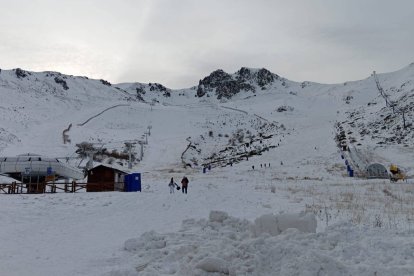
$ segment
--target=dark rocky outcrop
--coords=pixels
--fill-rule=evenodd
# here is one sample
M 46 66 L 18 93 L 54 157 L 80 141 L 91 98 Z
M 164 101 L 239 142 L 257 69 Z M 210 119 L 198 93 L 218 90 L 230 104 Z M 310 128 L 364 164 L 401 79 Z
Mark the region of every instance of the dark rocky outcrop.
M 141 100 L 139 101 L 144 101 L 143 95 L 147 93 L 146 92 L 145 89 L 141 86 L 137 87 L 136 88 L 136 93 L 137 99 Z
M 111 83 L 110 82 L 103 79 L 100 79 L 100 81 L 103 85 L 110 86 L 111 86 Z
M 245 80 L 234 78 L 229 74 L 220 69 L 213 72 L 208 76 L 201 80 L 200 79 L 199 85 L 197 89 L 197 96 L 200 97 L 204 96 L 208 92 L 215 91 L 217 99 L 225 98 L 229 99 L 233 96 L 238 93 L 242 90 L 255 92 L 255 88 L 250 84 L 243 81 Z
M 225 98 L 229 99 L 241 91 L 250 91 L 254 93 L 256 92 L 255 84 L 265 90 L 266 86 L 274 82 L 274 80 L 280 77 L 271 73 L 271 72 L 264 68 L 257 71 L 244 67 L 243 67 L 233 75 L 227 73 L 220 69 L 213 72 L 210 75 L 199 81 L 196 94 L 198 97 L 202 97 L 210 92 L 216 91 L 215 92 L 217 99 Z
M 252 76 L 251 75 L 251 70 L 245 67 L 242 67 L 237 73 L 236 71 L 236 76 L 237 80 L 242 81 L 250 80 Z
M 206 90 L 205 90 L 203 85 L 199 85 L 197 88 L 197 90 L 196 94 L 198 97 L 202 97 L 206 94 Z
M 257 73 L 256 80 L 258 85 L 263 88 L 265 86 L 274 82 L 275 78 L 273 74 L 271 72 L 264 68 L 261 68 Z M 277 74 L 276 77 L 278 78 Z
M 58 84 L 60 84 L 63 88 L 64 90 L 68 90 L 69 88 L 66 82 L 66 81 L 61 78 L 57 76 L 54 79 L 54 81 Z
M 149 89 L 150 91 L 159 92 L 163 92 L 163 96 L 166 97 L 170 97 L 171 95 L 171 90 L 167 88 L 161 84 L 157 83 L 149 83 Z
M 27 77 L 28 74 L 31 74 L 19 68 L 16 68 L 15 71 L 16 76 L 19 78 L 23 78 Z

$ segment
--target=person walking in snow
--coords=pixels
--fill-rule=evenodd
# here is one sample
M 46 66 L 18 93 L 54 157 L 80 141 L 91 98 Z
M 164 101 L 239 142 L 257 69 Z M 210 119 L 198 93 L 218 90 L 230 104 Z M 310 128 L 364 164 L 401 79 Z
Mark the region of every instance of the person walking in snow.
M 170 189 L 170 194 L 174 193 L 175 187 L 178 187 L 178 184 L 175 183 L 172 177 L 168 185 Z
M 188 178 L 185 176 L 184 176 L 181 182 L 182 186 L 182 192 L 186 194 L 187 194 L 187 190 L 189 182 Z

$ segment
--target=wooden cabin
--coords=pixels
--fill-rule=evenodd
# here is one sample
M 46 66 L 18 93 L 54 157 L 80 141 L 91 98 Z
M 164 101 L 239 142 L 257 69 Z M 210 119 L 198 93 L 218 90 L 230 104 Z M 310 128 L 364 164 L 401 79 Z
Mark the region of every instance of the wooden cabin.
M 86 188 L 87 192 L 94 192 L 115 191 L 124 191 L 124 176 L 128 174 L 127 172 L 115 168 L 108 165 L 101 164 L 93 168 L 88 171 L 88 179 Z

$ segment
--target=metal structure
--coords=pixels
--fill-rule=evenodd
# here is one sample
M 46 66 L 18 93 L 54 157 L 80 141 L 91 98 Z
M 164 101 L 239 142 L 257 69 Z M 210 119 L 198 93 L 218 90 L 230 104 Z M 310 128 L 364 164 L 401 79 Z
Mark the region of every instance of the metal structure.
M 29 153 L 27 154 L 19 155 L 15 157 L 0 157 L 0 174 L 8 176 L 24 183 L 34 183 L 45 182 L 49 177 L 55 179 L 74 179 L 79 180 L 85 178 L 84 172 L 80 170 L 62 162 L 55 158 L 51 158 Z
M 385 92 L 381 85 L 380 84 L 378 77 L 375 70 L 374 72 L 373 70 L 373 76 L 376 83 L 377 88 L 380 94 L 384 99 L 387 107 L 392 107 L 393 112 L 394 114 L 394 110 L 395 104 L 394 104 L 390 101 L 388 96 Z
M 366 169 L 367 178 L 371 178 L 388 179 L 389 177 L 388 171 L 384 165 L 378 163 L 374 163 L 367 166 Z
M 140 146 L 140 161 L 142 161 L 144 153 L 144 147 L 145 141 L 138 141 L 138 143 Z
M 128 152 L 129 159 L 128 160 L 128 168 L 131 169 L 132 169 L 132 151 L 135 147 L 134 145 L 137 143 L 125 142 L 125 147 L 127 148 Z

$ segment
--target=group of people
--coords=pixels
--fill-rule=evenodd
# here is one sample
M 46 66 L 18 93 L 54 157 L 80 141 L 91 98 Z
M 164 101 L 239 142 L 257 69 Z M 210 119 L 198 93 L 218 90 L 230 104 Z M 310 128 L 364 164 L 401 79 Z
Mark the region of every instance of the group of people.
M 181 189 L 183 194 L 184 193 L 187 194 L 187 190 L 189 182 L 188 178 L 185 175 L 181 181 L 181 187 L 176 183 L 175 183 L 173 178 L 172 177 L 168 185 L 168 186 L 170 189 L 170 194 L 174 193 L 175 189 L 179 190 Z
M 264 165 L 264 168 L 269 167 L 270 169 L 270 163 L 266 164 L 268 163 L 263 163 L 265 164 L 260 164 L 260 168 L 263 168 Z M 252 170 L 256 169 L 255 168 L 254 164 L 253 166 L 252 164 Z M 280 164 L 283 165 L 283 163 Z

